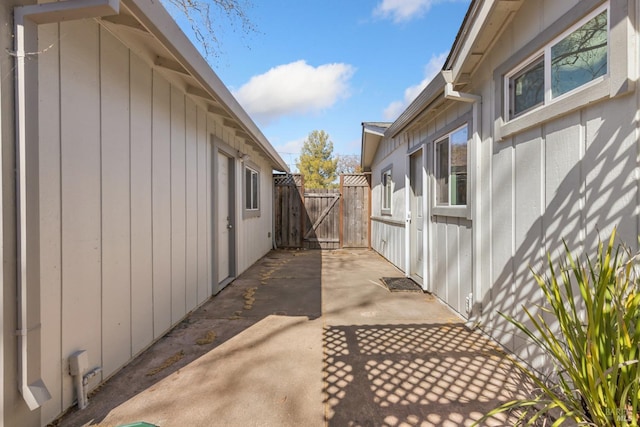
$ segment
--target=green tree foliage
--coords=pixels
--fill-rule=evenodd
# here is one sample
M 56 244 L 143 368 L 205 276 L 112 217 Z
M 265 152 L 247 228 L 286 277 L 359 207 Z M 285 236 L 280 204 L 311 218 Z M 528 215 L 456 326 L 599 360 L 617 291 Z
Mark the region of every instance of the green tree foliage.
M 333 143 L 330 139 L 329 135 L 323 130 L 314 130 L 308 136 L 304 143 L 296 165 L 300 173 L 304 175 L 305 188 L 330 188 L 335 187 L 337 160 L 333 158 Z

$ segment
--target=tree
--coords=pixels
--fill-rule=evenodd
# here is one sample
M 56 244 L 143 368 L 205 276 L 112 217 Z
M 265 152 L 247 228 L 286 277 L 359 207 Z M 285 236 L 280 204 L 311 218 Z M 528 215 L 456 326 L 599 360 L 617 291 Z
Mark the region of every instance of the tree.
M 348 174 L 361 173 L 362 169 L 360 163 L 360 157 L 357 155 L 346 155 L 336 154 L 337 163 L 337 167 L 336 172 L 338 175 L 343 174 Z
M 334 182 L 336 177 L 337 159 L 333 159 L 333 143 L 326 132 L 322 130 L 313 130 L 305 140 L 302 147 L 300 156 L 296 164 L 300 173 L 304 175 L 305 188 L 330 188 L 335 186 Z
M 223 33 L 223 24 L 229 22 L 232 26 L 239 25 L 245 35 L 255 32 L 256 28 L 246 12 L 251 8 L 251 0 L 162 0 L 165 4 L 184 16 L 189 23 L 196 39 L 204 51 L 205 56 L 218 56 L 221 49 L 220 37 Z

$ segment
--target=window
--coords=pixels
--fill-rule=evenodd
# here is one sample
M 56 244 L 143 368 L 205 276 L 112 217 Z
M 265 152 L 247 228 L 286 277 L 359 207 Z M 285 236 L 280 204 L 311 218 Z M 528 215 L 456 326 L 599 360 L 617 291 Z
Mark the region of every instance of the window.
M 259 211 L 259 173 L 255 170 L 245 165 L 245 175 L 244 179 L 245 183 L 245 211 Z
M 453 131 L 435 142 L 434 165 L 436 190 L 435 188 L 436 206 L 465 206 L 467 203 L 467 161 L 468 129 L 466 123 L 464 126 Z
M 542 105 L 548 104 L 574 90 L 583 87 L 607 75 L 609 50 L 608 9 L 604 4 L 557 38 L 553 40 L 522 64 L 516 67 L 505 76 L 507 117 L 513 119 Z
M 391 214 L 391 206 L 393 189 L 392 188 L 392 170 L 390 167 L 382 172 L 382 187 L 383 191 L 382 200 L 382 214 Z

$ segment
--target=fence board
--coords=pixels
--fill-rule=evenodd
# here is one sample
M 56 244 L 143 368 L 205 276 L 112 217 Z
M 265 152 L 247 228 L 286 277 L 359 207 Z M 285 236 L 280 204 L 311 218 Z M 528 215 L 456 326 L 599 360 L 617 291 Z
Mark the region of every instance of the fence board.
M 342 247 L 356 247 L 365 248 L 370 247 L 370 174 L 342 175 L 340 182 L 340 189 L 304 189 L 304 178 L 298 174 L 292 175 L 274 175 L 274 206 L 275 240 L 278 247 L 321 249 L 336 249 Z
M 370 232 L 370 174 L 351 174 L 349 175 L 343 175 L 341 180 L 342 204 L 342 214 L 341 222 L 342 226 L 341 235 L 341 247 L 366 248 L 370 246 L 370 242 L 369 238 Z

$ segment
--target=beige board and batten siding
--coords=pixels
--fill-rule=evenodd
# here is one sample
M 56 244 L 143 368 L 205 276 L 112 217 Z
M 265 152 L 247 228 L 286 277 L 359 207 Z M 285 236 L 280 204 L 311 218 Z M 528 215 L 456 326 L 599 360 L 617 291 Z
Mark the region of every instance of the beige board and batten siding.
M 237 269 L 240 273 L 270 249 L 271 211 L 271 164 L 210 115 L 201 100 L 187 95 L 184 87 L 169 74 L 158 71 L 146 58 L 137 55 L 95 20 L 43 25 L 39 30 L 39 43 L 43 53 L 39 57 L 40 117 L 40 200 L 42 324 L 42 377 L 53 397 L 42 406 L 41 421 L 44 425 L 72 405 L 76 395 L 68 371 L 68 356 L 78 350 L 87 350 L 91 367 L 102 366 L 102 373 L 89 387 L 110 376 L 212 294 L 212 189 L 211 161 L 215 140 L 235 150 L 253 153 L 252 159 L 261 171 L 261 217 L 244 220 L 237 214 Z M 242 207 L 242 168 L 237 160 L 236 174 L 238 211 Z

